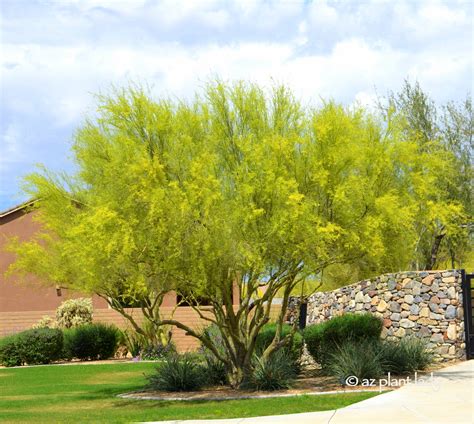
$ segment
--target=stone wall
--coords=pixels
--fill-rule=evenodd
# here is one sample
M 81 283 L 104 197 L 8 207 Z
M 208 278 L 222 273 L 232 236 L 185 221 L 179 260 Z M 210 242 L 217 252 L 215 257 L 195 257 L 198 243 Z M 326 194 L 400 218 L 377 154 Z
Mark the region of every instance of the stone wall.
M 461 273 L 455 270 L 441 271 L 405 272 L 394 274 L 386 274 L 370 280 L 366 280 L 328 292 L 317 292 L 309 297 L 307 311 L 307 324 L 318 323 L 346 312 L 354 312 L 358 313 L 369 312 L 383 319 L 382 338 L 395 339 L 411 335 L 426 338 L 429 347 L 433 349 L 437 360 L 444 361 L 465 357 L 464 328 L 462 300 Z M 295 312 L 298 307 L 298 299 L 292 299 L 289 315 L 289 321 L 295 319 Z

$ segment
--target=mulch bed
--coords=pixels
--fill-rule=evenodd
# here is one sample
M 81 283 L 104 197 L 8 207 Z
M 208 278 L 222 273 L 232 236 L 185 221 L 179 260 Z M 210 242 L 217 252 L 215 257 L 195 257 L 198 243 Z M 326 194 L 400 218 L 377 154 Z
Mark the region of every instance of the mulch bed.
M 148 390 L 123 394 L 118 396 L 122 398 L 146 400 L 163 400 L 172 401 L 181 400 L 186 401 L 207 400 L 205 401 L 244 399 L 253 398 L 286 397 L 298 395 L 310 395 L 337 393 L 343 393 L 367 391 L 379 391 L 379 387 L 364 387 L 356 386 L 354 387 L 344 386 L 333 377 L 320 375 L 317 371 L 311 376 L 299 378 L 291 389 L 274 391 L 262 391 L 240 390 L 233 389 L 227 386 L 218 386 L 205 388 L 199 391 L 185 392 L 174 392 L 154 391 Z
M 335 378 L 330 376 L 324 375 L 318 367 L 309 365 L 305 367 L 304 375 L 296 380 L 295 385 L 291 389 L 274 391 L 262 391 L 240 390 L 233 389 L 227 386 L 218 386 L 205 388 L 198 391 L 186 392 L 170 392 L 146 390 L 117 395 L 122 398 L 143 400 L 184 401 L 209 401 L 260 398 L 277 397 L 286 397 L 298 395 L 313 395 L 337 393 L 363 392 L 372 391 L 377 392 L 395 390 L 399 387 L 380 387 L 378 383 L 374 386 L 369 387 L 365 386 L 347 386 L 342 384 Z M 418 377 L 429 376 L 432 371 L 438 370 L 448 365 L 453 365 L 454 361 L 447 363 L 435 363 L 426 370 L 422 372 L 418 372 Z M 408 376 L 392 376 L 392 378 L 405 378 Z M 409 376 L 413 379 L 413 375 Z

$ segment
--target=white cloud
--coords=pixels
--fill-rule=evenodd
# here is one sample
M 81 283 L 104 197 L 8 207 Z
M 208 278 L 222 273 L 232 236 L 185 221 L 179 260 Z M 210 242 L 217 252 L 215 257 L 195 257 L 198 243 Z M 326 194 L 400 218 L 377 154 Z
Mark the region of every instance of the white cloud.
M 336 3 L 327 1 L 299 2 L 248 2 L 198 1 L 74 0 L 52 3 L 32 2 L 28 9 L 19 7 L 17 2 L 7 0 L 2 7 L 2 32 L 1 79 L 2 88 L 0 129 L 2 144 L 0 160 L 1 181 L 14 188 L 17 177 L 36 161 L 68 167 L 65 157 L 69 136 L 94 105 L 91 94 L 130 81 L 147 81 L 157 95 L 190 96 L 210 77 L 218 75 L 225 79 L 247 79 L 269 85 L 275 80 L 287 84 L 306 102 L 318 102 L 321 95 L 345 102 L 370 103 L 376 94 L 398 89 L 406 76 L 417 80 L 438 102 L 463 97 L 472 85 L 472 9 L 464 2 L 348 2 Z

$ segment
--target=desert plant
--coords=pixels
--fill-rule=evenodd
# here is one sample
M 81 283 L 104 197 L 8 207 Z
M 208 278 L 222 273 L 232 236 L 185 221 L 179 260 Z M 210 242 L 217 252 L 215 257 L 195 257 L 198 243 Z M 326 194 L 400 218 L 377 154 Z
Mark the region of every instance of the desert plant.
M 331 263 L 349 263 L 364 274 L 378 265 L 399 269 L 412 258 L 410 247 L 417 238 L 414 223 L 420 228 L 431 225 L 427 217 L 417 221 L 411 211 L 428 209 L 438 220 L 437 186 L 425 183 L 445 174 L 437 165 L 446 163 L 444 149 L 424 154 L 411 137 L 405 137 L 396 119 L 389 137 L 373 136 L 384 133 L 386 124 L 361 107 L 348 108 L 329 100 L 320 109 L 301 104 L 285 86 L 268 89 L 244 82 L 229 84 L 218 81 L 207 84 L 205 93 L 195 96 L 193 102 L 154 100 L 138 87 L 114 90 L 112 94 L 99 96 L 98 112 L 76 131 L 72 150 L 77 165 L 72 173 L 63 176 L 48 169 L 28 176 L 24 185 L 28 195 L 40 200 L 34 204 L 44 231 L 31 241 L 13 241 L 8 248 L 18 257 L 9 271 L 25 275 L 32 272 L 46 281 L 60 282 L 67 279 L 71 289 L 87 289 L 101 296 L 134 325 L 139 325 L 123 306 L 124 295 L 140 305 L 147 320 L 159 326 L 172 326 L 201 341 L 228 366 L 230 383 L 237 388 L 251 367 L 255 338 L 271 317 L 273 300 L 281 297 L 280 312 L 274 318 L 280 326 L 284 322 L 291 293 L 306 276 L 318 274 Z M 218 325 L 228 343 L 225 356 L 218 355 L 216 346 L 186 319 L 159 316 L 160 304 L 173 291 Z M 265 356 L 281 346 L 278 333 Z M 463 216 L 464 210 L 450 208 L 450 215 Z M 382 204 L 404 204 L 395 212 Z M 427 178 L 419 178 L 409 170 L 418 169 Z M 383 169 L 384 190 L 380 190 L 381 173 Z M 75 181 L 65 189 L 66 181 Z
M 361 341 L 355 341 L 351 340 L 335 348 L 329 355 L 327 368 L 330 374 L 338 378 L 342 384 L 349 376 L 356 376 L 359 380 L 364 379 L 378 378 L 383 374 L 382 357 L 379 347 L 379 342 L 365 340 Z
M 415 337 L 407 337 L 397 341 L 384 341 L 381 345 L 381 354 L 383 365 L 385 371 L 397 374 L 410 373 L 418 370 L 422 370 L 429 366 L 433 361 L 433 353 L 427 349 L 427 344 L 425 340 Z
M 284 351 L 288 360 L 289 360 L 294 367 L 296 372 L 299 372 L 299 361 L 301 356 L 303 344 L 303 338 L 300 332 L 296 331 L 289 340 L 287 344 L 281 347 L 280 350 Z M 256 355 L 261 356 L 265 350 L 270 344 L 275 337 L 276 329 L 276 324 L 268 324 L 263 327 L 256 340 Z M 293 330 L 290 325 L 285 324 L 282 328 L 281 339 L 287 337 Z
M 205 379 L 202 367 L 196 359 L 194 355 L 187 354 L 181 355 L 176 354 L 168 357 L 157 367 L 154 374 L 147 376 L 149 383 L 149 388 L 162 391 L 191 391 L 200 389 L 205 383 Z
M 308 351 L 315 361 L 322 363 L 322 351 L 321 353 L 322 345 L 322 340 L 324 328 L 324 323 L 319 324 L 315 324 L 307 326 L 303 331 L 303 335 L 305 344 Z
M 56 310 L 56 318 L 57 326 L 61 328 L 69 328 L 92 323 L 93 311 L 92 300 L 87 298 L 78 298 L 76 299 L 70 299 L 63 302 Z
M 33 329 L 42 328 L 55 328 L 57 327 L 57 323 L 54 318 L 51 317 L 46 315 L 42 317 L 39 321 L 32 326 Z
M 42 329 L 31 329 L 18 334 L 16 343 L 21 354 L 23 361 L 28 364 L 46 364 L 61 358 L 63 347 L 63 335 L 60 329 L 40 328 Z
M 351 313 L 347 313 L 319 324 L 311 325 L 305 328 L 304 333 L 304 339 L 309 352 L 315 360 L 324 366 L 333 352 L 347 342 L 354 341 L 362 341 L 366 340 L 374 343 L 380 339 L 382 328 L 382 321 L 374 315 L 367 313 L 357 314 Z
M 6 366 L 14 366 L 26 364 L 46 364 L 60 359 L 62 355 L 63 345 L 63 335 L 61 331 L 57 329 L 42 328 L 28 330 L 6 338 L 0 343 L 0 362 Z
M 227 370 L 225 364 L 217 358 L 208 350 L 201 354 L 203 374 L 205 378 L 205 385 L 223 385 L 227 384 Z
M 199 356 L 202 361 L 204 370 L 204 374 L 206 378 L 206 384 L 211 385 L 222 385 L 227 383 L 227 375 L 228 371 L 225 363 L 218 359 L 212 351 L 202 344 L 198 352 Z M 225 345 L 222 334 L 216 325 L 211 325 L 204 329 L 204 332 L 207 336 L 217 348 L 219 353 L 224 356 L 225 354 Z
M 88 360 L 105 359 L 113 357 L 117 348 L 119 339 L 119 332 L 115 326 L 100 323 L 96 323 L 68 329 L 64 331 L 64 356 L 69 359 L 76 358 L 83 360 Z
M 243 388 L 249 388 L 259 390 L 266 390 L 271 391 L 290 388 L 297 375 L 293 362 L 293 359 L 290 352 L 286 350 L 281 349 L 271 354 L 268 358 L 255 356 L 253 362 L 253 369 L 249 379 L 243 383 Z
M 169 342 L 169 343 L 165 345 L 160 343 L 156 344 L 149 344 L 145 346 L 145 347 L 141 349 L 140 354 L 141 359 L 148 360 L 154 360 L 166 358 L 167 356 L 176 354 L 176 348 L 173 343 Z
M 7 367 L 18 366 L 22 365 L 22 359 L 19 351 L 16 345 L 16 335 L 11 335 L 13 336 L 8 336 L 0 339 L 0 364 Z
M 121 333 L 121 337 L 119 343 L 125 346 L 128 352 L 135 358 L 139 356 L 143 346 L 144 346 L 144 337 L 134 331 L 126 330 Z

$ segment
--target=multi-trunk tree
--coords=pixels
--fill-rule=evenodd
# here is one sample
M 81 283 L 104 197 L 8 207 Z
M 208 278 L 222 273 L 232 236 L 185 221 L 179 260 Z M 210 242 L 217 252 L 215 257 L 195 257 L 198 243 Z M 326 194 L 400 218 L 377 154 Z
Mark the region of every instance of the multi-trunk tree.
M 11 245 L 19 257 L 11 271 L 36 273 L 49 282 L 100 295 L 133 323 L 138 331 L 144 331 L 122 305 L 125 299 L 140 304 L 147 321 L 158 334 L 164 326 L 179 327 L 198 339 L 226 365 L 231 384 L 238 386 L 251 368 L 257 334 L 269 320 L 274 297 L 281 298 L 275 338 L 263 354 L 265 359 L 290 340 L 291 333 L 283 338 L 281 332 L 291 291 L 307 278 L 312 281 L 329 265 L 352 264 L 364 273 L 399 270 L 409 262 L 416 243 L 414 202 L 407 179 L 415 165 L 416 142 L 401 141 L 403 129 L 396 118 L 385 125 L 361 108 L 346 108 L 331 101 L 316 109 L 303 107 L 284 86 L 267 91 L 255 85 L 240 83 L 230 85 L 218 82 L 209 85 L 204 95 L 191 102 L 153 100 L 140 90 L 128 89 L 100 99 L 97 117 L 85 123 L 75 134 L 73 153 L 77 171 L 70 175 L 53 175 L 45 170 L 28 176 L 25 191 L 39 200 L 35 205 L 43 230 L 33 241 Z M 208 325 L 215 324 L 223 335 L 224 346 L 217 346 L 207 332 L 158 313 L 164 294 L 175 290 Z

